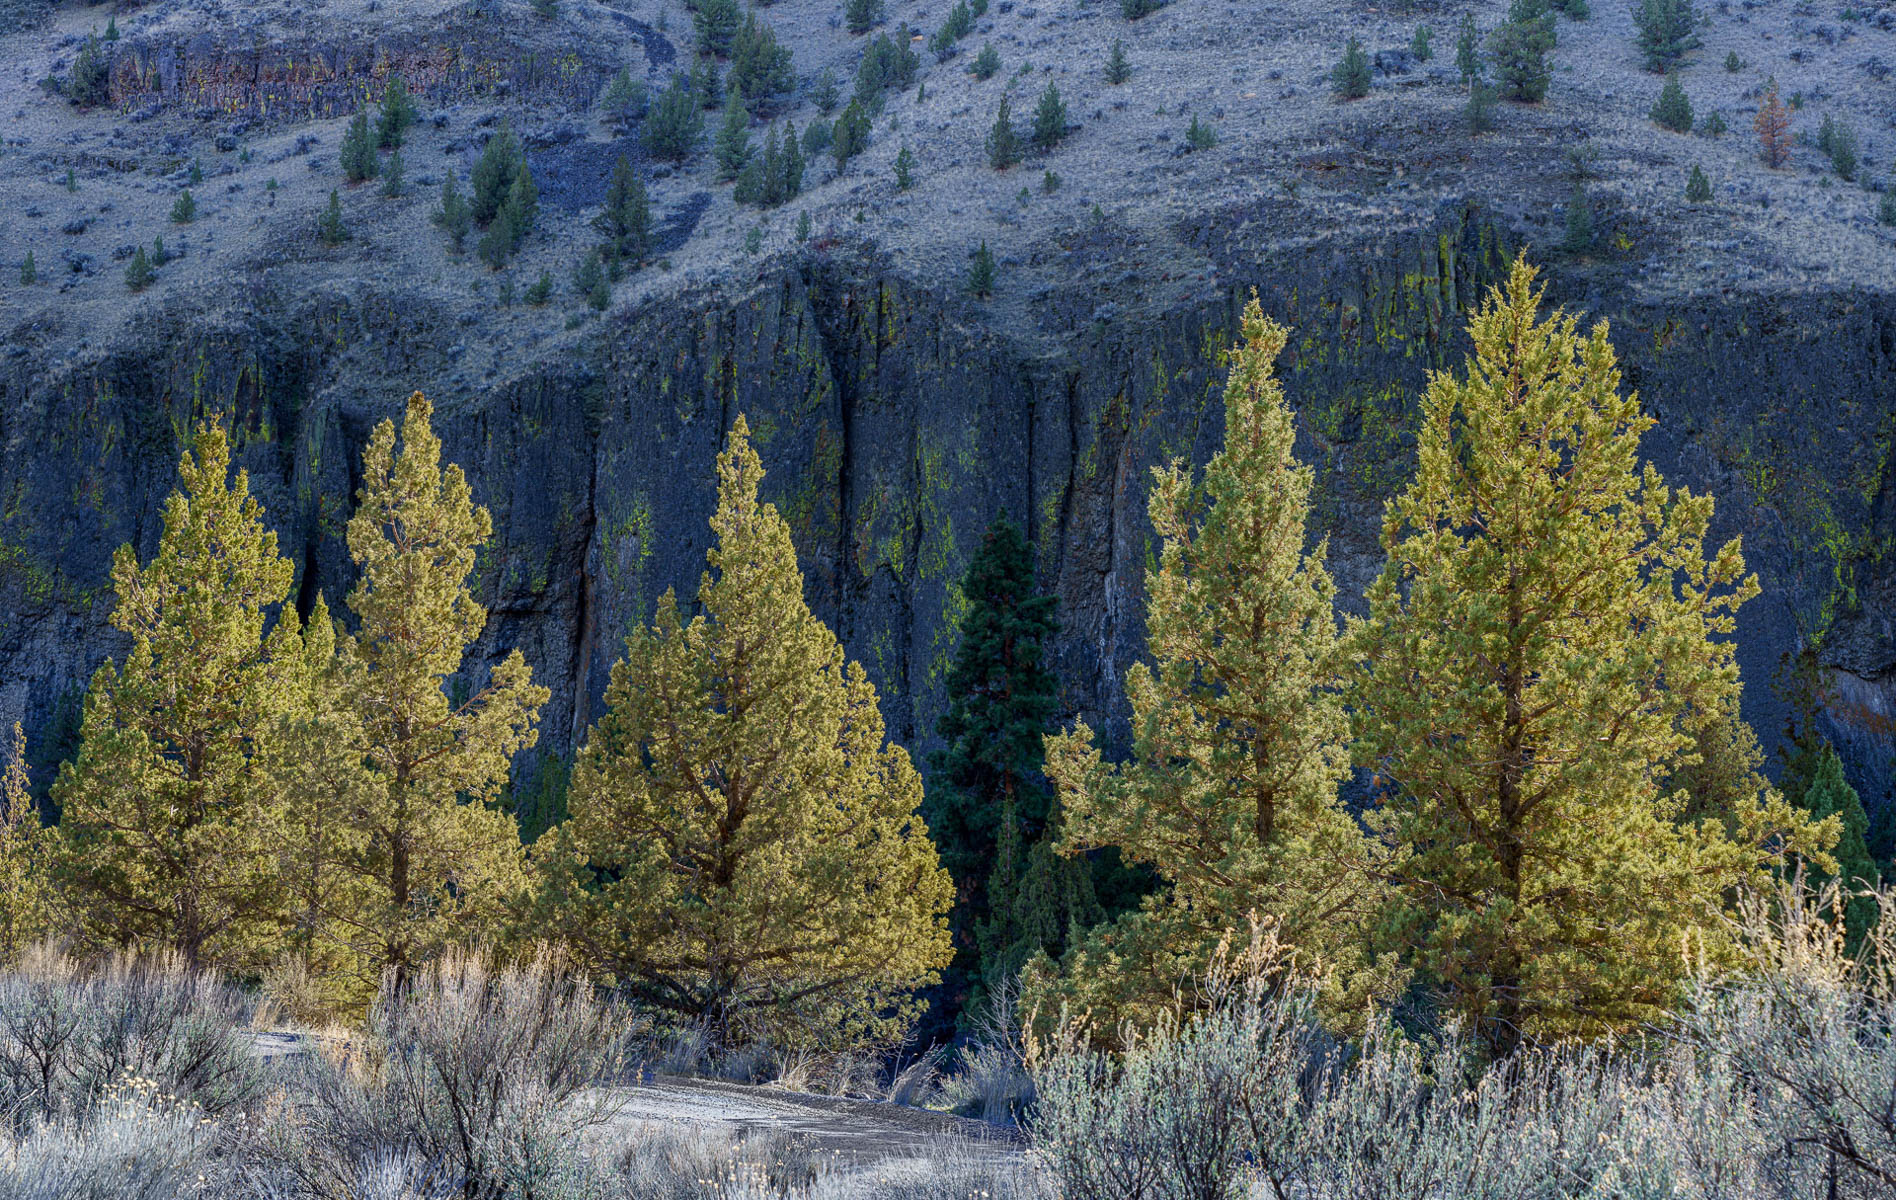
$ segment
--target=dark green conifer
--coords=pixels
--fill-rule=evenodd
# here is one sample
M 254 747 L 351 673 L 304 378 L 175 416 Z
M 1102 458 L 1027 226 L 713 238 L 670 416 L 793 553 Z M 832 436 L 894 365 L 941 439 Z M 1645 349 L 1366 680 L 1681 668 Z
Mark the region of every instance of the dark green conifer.
M 375 135 L 371 129 L 366 111 L 358 111 L 348 126 L 341 144 L 339 159 L 346 180 L 352 184 L 360 183 L 379 174 L 379 161 L 376 151 Z
M 347 240 L 350 236 L 343 219 L 338 191 L 332 189 L 328 203 L 319 218 L 318 225 L 318 237 L 325 246 L 336 246 Z
M 749 134 L 749 114 L 744 105 L 742 93 L 733 88 L 729 93 L 722 124 L 715 140 L 714 151 L 717 167 L 717 178 L 721 181 L 735 180 L 750 161 L 752 151 Z
M 1637 30 L 1637 43 L 1648 71 L 1659 74 L 1671 71 L 1687 52 L 1700 44 L 1696 31 L 1696 19 L 1691 0 L 1635 0 L 1633 14 Z
M 1001 62 L 998 52 L 991 43 L 986 43 L 970 66 L 970 73 L 978 80 L 985 81 L 993 77 L 1000 70 Z
M 1709 203 L 1713 196 L 1709 181 L 1698 164 L 1694 164 L 1691 168 L 1684 196 L 1688 202 L 1695 204 Z
M 850 33 L 858 35 L 865 34 L 884 19 L 884 0 L 845 0 L 844 6 L 845 22 Z
M 995 262 L 984 239 L 974 254 L 970 270 L 968 284 L 969 292 L 978 297 L 986 297 L 992 294 L 995 281 Z
M 432 221 L 448 235 L 452 250 L 458 254 L 463 252 L 465 241 L 473 222 L 471 210 L 466 200 L 458 190 L 454 171 L 450 168 L 444 177 L 441 205 L 432 215 Z
M 642 131 L 644 147 L 653 157 L 674 162 L 683 162 L 690 157 L 702 133 L 703 123 L 700 101 L 689 80 L 683 76 L 675 76 L 669 88 L 661 93 L 653 105 Z
M 1018 137 L 1012 123 L 1009 99 L 1004 95 L 1001 99 L 996 118 L 986 140 L 986 148 L 990 165 L 996 170 L 1005 170 L 1019 161 L 1021 155 Z
M 150 285 L 155 277 L 155 273 L 150 263 L 145 248 L 140 246 L 135 252 L 125 272 L 125 278 L 128 288 L 135 293 L 140 292 Z
M 1676 71 L 1668 73 L 1664 86 L 1649 112 L 1651 119 L 1661 127 L 1677 133 L 1690 133 L 1694 123 L 1694 116 L 1692 106 L 1680 83 L 1678 75 Z
M 1112 44 L 1110 56 L 1105 68 L 1105 76 L 1109 84 L 1118 85 L 1125 83 L 1131 78 L 1132 69 L 1124 53 L 1122 43 L 1118 38 Z
M 914 156 L 905 143 L 900 149 L 894 163 L 895 182 L 898 191 L 908 191 L 913 183 Z
M 1360 99 L 1368 95 L 1371 82 L 1371 71 L 1368 57 L 1359 39 L 1351 37 L 1348 42 L 1344 56 L 1331 71 L 1333 91 L 1338 98 L 1344 100 Z
M 383 149 L 397 149 L 403 145 L 407 131 L 418 118 L 418 113 L 404 80 L 399 76 L 393 76 L 387 82 L 381 102 L 377 130 L 377 142 Z
M 1067 134 L 1067 110 L 1056 86 L 1050 82 L 1042 93 L 1037 106 L 1031 137 L 1035 148 L 1044 153 L 1053 150 Z

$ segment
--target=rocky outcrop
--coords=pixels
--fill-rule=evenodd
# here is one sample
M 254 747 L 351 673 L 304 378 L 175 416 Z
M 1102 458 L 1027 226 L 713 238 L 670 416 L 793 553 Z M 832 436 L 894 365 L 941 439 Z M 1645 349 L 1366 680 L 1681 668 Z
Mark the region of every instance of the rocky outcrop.
M 1407 478 L 1424 372 L 1460 362 L 1462 314 L 1505 266 L 1513 244 L 1476 209 L 1452 209 L 1433 228 L 1313 253 L 1211 246 L 1221 290 L 1162 313 L 1118 316 L 1049 297 L 1031 339 L 993 328 L 970 302 L 886 273 L 870 257 L 814 252 L 777 264 L 744 292 L 708 292 L 611 315 L 582 342 L 486 385 L 436 390 L 444 441 L 494 515 L 496 536 L 477 569 L 491 615 L 469 675 L 518 646 L 553 692 L 541 747 L 559 753 L 583 736 L 625 633 L 668 587 L 689 599 L 703 565 L 718 443 L 736 412 L 747 414 L 769 470 L 765 491 L 793 520 L 813 602 L 880 686 L 892 736 L 920 748 L 939 713 L 958 604 L 956 578 L 988 520 L 1003 510 L 1029 526 L 1066 627 L 1057 655 L 1069 707 L 1120 735 L 1119 679 L 1141 648 L 1141 577 L 1155 550 L 1144 513 L 1149 466 L 1181 455 L 1201 462 L 1221 438 L 1219 355 L 1251 288 L 1294 330 L 1282 371 L 1321 485 L 1319 508 L 1341 594 L 1354 600 L 1375 572 L 1381 502 Z M 407 382 L 447 376 L 455 322 L 413 303 L 360 291 L 254 298 L 216 315 L 180 310 L 111 351 L 52 365 L 18 353 L 0 376 L 0 719 L 25 719 L 40 763 L 58 754 L 77 691 L 112 648 L 106 566 L 117 544 L 152 549 L 183 432 L 198 413 L 229 413 L 242 459 L 300 569 L 299 604 L 342 601 L 350 577 L 341 535 L 368 429 L 398 409 Z M 1886 790 L 1896 683 L 1896 565 L 1885 552 L 1896 532 L 1888 460 L 1896 430 L 1896 295 L 1707 296 L 1687 304 L 1648 305 L 1572 268 L 1550 272 L 1555 299 L 1610 319 L 1628 380 L 1659 419 L 1646 448 L 1670 481 L 1719 496 L 1718 534 L 1740 534 L 1765 594 L 1745 610 L 1738 633 L 1751 719 L 1768 739 L 1783 716 L 1768 684 L 1783 652 L 1818 643 L 1836 685 L 1828 719 L 1869 799 Z

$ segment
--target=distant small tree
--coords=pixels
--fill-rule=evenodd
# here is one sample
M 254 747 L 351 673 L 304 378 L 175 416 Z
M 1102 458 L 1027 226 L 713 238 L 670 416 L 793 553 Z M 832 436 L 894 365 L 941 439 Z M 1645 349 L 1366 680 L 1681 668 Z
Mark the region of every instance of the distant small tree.
M 978 80 L 984 81 L 991 78 L 1000 70 L 1001 60 L 998 52 L 991 43 L 987 43 L 973 61 L 970 67 L 970 73 Z
M 1498 90 L 1495 85 L 1484 80 L 1476 79 L 1471 86 L 1464 112 L 1465 121 L 1471 136 L 1492 130 L 1494 120 L 1494 109 L 1498 101 Z
M 1698 164 L 1694 164 L 1690 171 L 1685 191 L 1685 198 L 1689 203 L 1700 204 L 1711 202 L 1713 194 L 1709 181 Z
M 1371 72 L 1368 57 L 1359 39 L 1351 37 L 1348 42 L 1344 56 L 1333 68 L 1331 74 L 1333 90 L 1338 98 L 1344 100 L 1360 99 L 1368 95 L 1371 82 Z
M 200 186 L 205 178 L 200 162 L 194 158 L 187 172 L 187 180 L 190 187 Z
M 1067 130 L 1067 110 L 1057 88 L 1053 83 L 1049 83 L 1041 95 L 1037 107 L 1031 136 L 1034 147 L 1044 153 L 1053 149 L 1065 138 Z
M 643 261 L 648 249 L 651 226 L 651 216 L 646 188 L 633 169 L 628 157 L 621 155 L 616 164 L 609 185 L 605 208 L 595 225 L 603 235 L 609 264 L 628 261 L 636 265 Z
M 1886 191 L 1881 197 L 1877 206 L 1877 219 L 1880 224 L 1887 226 L 1896 226 L 1896 192 Z
M 968 290 L 977 297 L 986 297 L 992 294 L 995 281 L 995 261 L 985 241 L 982 240 L 973 257 L 968 280 Z
M 1507 98 L 1523 103 L 1538 103 L 1546 96 L 1552 73 L 1546 57 L 1555 45 L 1554 18 L 1544 11 L 1540 15 L 1507 20 L 1489 35 L 1488 46 L 1503 93 Z
M 503 123 L 499 131 L 488 139 L 471 173 L 471 212 L 476 224 L 486 228 L 499 216 L 521 167 L 525 161 L 524 150 L 511 125 Z
M 749 115 L 740 92 L 733 90 L 729 92 L 723 120 L 714 144 L 718 181 L 729 181 L 738 177 L 750 159 L 752 150 L 749 135 Z
M 113 42 L 120 40 L 121 34 L 116 24 L 115 14 L 108 17 L 108 24 L 102 38 L 107 42 Z
M 688 76 L 691 88 L 701 109 L 708 110 L 721 107 L 723 100 L 723 91 L 716 59 L 709 56 L 699 56 L 693 63 Z
M 735 38 L 744 18 L 744 13 L 737 0 L 694 0 L 690 7 L 699 54 L 724 58 L 730 55 Z
M 559 12 L 559 0 L 530 0 L 531 6 L 536 15 L 542 19 L 549 20 L 555 19 Z
M 641 132 L 645 148 L 653 157 L 674 162 L 683 162 L 689 159 L 703 130 L 702 110 L 698 97 L 686 77 L 676 76 L 669 87 L 658 96 Z
M 400 151 L 396 150 L 391 153 L 383 171 L 382 195 L 393 198 L 403 195 L 405 191 L 405 161 Z
M 162 236 L 154 236 L 151 257 L 152 266 L 162 268 L 172 258 L 164 244 Z
M 153 282 L 155 275 L 144 247 L 140 246 L 135 252 L 125 272 L 125 279 L 128 287 L 133 293 L 141 292 Z
M 353 185 L 376 176 L 379 172 L 379 161 L 376 150 L 376 137 L 370 126 L 367 111 L 358 111 L 348 126 L 341 144 L 339 159 L 346 180 Z
M 868 114 L 857 100 L 852 98 L 834 124 L 829 148 L 839 174 L 844 170 L 849 160 L 867 148 L 869 139 L 870 119 Z
M 1010 105 L 1007 97 L 1003 96 L 993 125 L 986 139 L 986 148 L 990 165 L 996 170 L 1006 170 L 1020 160 L 1019 140 L 1012 123 Z
M 326 246 L 339 245 L 351 236 L 344 224 L 338 190 L 332 190 L 328 203 L 318 220 L 318 238 Z
M 844 7 L 845 22 L 850 33 L 858 35 L 867 33 L 884 19 L 884 0 L 845 0 Z
M 894 163 L 894 172 L 897 191 L 908 191 L 913 183 L 912 175 L 914 164 L 914 156 L 905 143 L 900 149 Z
M 197 205 L 191 192 L 186 188 L 176 199 L 170 213 L 170 221 L 175 224 L 188 224 L 194 221 L 197 211 Z
M 1105 76 L 1109 84 L 1118 85 L 1125 83 L 1131 78 L 1132 69 L 1124 53 L 1122 43 L 1118 38 L 1112 42 L 1111 54 L 1105 68 Z
M 596 250 L 589 252 L 582 258 L 575 271 L 573 283 L 573 293 L 596 311 L 603 311 L 610 305 L 610 292 L 599 254 Z
M 647 104 L 646 87 L 643 80 L 634 77 L 629 66 L 622 68 L 607 87 L 601 99 L 601 110 L 606 119 L 623 128 L 645 115 Z
M 1661 127 L 1677 133 L 1690 133 L 1694 123 L 1694 114 L 1691 104 L 1680 83 L 1678 75 L 1676 71 L 1668 74 L 1664 85 L 1649 113 L 1652 120 Z
M 397 149 L 403 145 L 407 131 L 418 118 L 418 113 L 404 80 L 399 76 L 393 76 L 387 82 L 381 102 L 377 130 L 377 144 L 384 149 Z
M 1735 74 L 1742 70 L 1744 64 L 1735 50 L 1729 51 L 1724 61 L 1724 67 L 1727 73 Z
M 819 112 L 826 116 L 835 110 L 840 101 L 840 95 L 832 69 L 826 66 L 818 75 L 813 85 L 811 97 Z
M 543 270 L 536 282 L 527 288 L 524 294 L 525 301 L 535 307 L 543 306 L 550 298 L 553 287 L 553 280 L 550 272 Z
M 454 170 L 448 169 L 444 179 L 440 206 L 432 215 L 433 222 L 447 234 L 452 249 L 456 254 L 463 253 L 466 238 L 472 227 L 473 222 L 472 213 L 466 200 L 458 190 Z
M 1193 152 L 1211 148 L 1217 144 L 1217 132 L 1208 124 L 1202 123 L 1195 113 L 1185 135 L 1185 142 L 1188 150 Z
M 1846 121 L 1840 121 L 1826 114 L 1820 127 L 1818 148 L 1829 157 L 1834 171 L 1843 180 L 1852 181 L 1856 178 L 1858 163 L 1857 138 L 1853 127 Z
M 1432 60 L 1432 29 L 1428 24 L 1423 23 L 1418 25 L 1412 37 L 1411 46 L 1411 54 L 1419 61 L 1426 62 Z
M 1563 248 L 1572 253 L 1583 253 L 1592 248 L 1595 237 L 1590 200 L 1583 183 L 1576 180 L 1566 209 Z
M 1716 139 L 1722 136 L 1728 131 L 1728 127 L 1721 113 L 1714 110 L 1699 123 L 1699 132 L 1708 137 Z
M 1472 92 L 1474 83 L 1482 75 L 1482 61 L 1480 55 L 1481 39 L 1471 10 L 1463 14 L 1457 38 L 1456 63 L 1464 86 Z
M 1657 74 L 1670 72 L 1687 52 L 1701 44 L 1695 32 L 1696 20 L 1692 0 L 1634 0 L 1632 11 L 1637 32 L 1636 39 L 1648 71 Z
M 1759 137 L 1762 161 L 1770 168 L 1780 168 L 1785 162 L 1789 153 L 1791 116 L 1779 97 L 1777 85 L 1774 78 L 1767 81 L 1764 100 L 1754 120 L 1754 127 Z
M 920 59 L 909 45 L 910 33 L 905 25 L 900 27 L 894 37 L 887 34 L 877 35 L 866 48 L 857 73 L 855 97 L 867 109 L 879 111 L 884 91 L 892 89 L 904 90 L 914 82 L 920 67 Z
M 110 59 L 97 37 L 88 35 L 75 58 L 66 87 L 68 101 L 79 107 L 89 107 L 105 103 L 109 100 Z
M 1163 6 L 1164 0 L 1120 0 L 1121 14 L 1128 21 L 1138 20 L 1158 10 Z
M 26 254 L 20 272 L 20 282 L 22 286 L 31 286 L 35 284 L 38 278 L 34 252 L 30 248 Z

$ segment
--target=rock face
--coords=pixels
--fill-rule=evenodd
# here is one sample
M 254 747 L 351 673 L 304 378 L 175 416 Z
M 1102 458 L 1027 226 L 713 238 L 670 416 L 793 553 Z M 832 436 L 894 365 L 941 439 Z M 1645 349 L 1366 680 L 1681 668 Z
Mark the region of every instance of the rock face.
M 1221 438 L 1219 354 L 1252 287 L 1294 333 L 1280 368 L 1320 482 L 1319 516 L 1345 605 L 1354 605 L 1377 568 L 1381 503 L 1409 476 L 1417 402 L 1427 370 L 1461 364 L 1463 314 L 1506 266 L 1512 240 L 1477 209 L 1445 210 L 1435 230 L 1313 251 L 1252 258 L 1238 245 L 1208 244 L 1222 288 L 1151 321 L 1046 298 L 1031 338 L 988 326 L 965 298 L 917 287 L 862 258 L 812 251 L 764 270 L 748 288 L 613 315 L 571 352 L 526 364 L 489 386 L 435 394 L 447 454 L 466 469 L 497 530 L 479 565 L 479 592 L 492 611 L 469 676 L 517 645 L 555 697 L 544 716 L 541 753 L 568 751 L 590 723 L 624 634 L 668 587 L 689 599 L 703 567 L 720 437 L 738 411 L 748 415 L 769 472 L 764 490 L 793 520 L 812 603 L 879 684 L 892 736 L 918 750 L 931 742 L 960 599 L 955 581 L 990 518 L 1004 511 L 1027 525 L 1066 628 L 1056 656 L 1070 708 L 1123 737 L 1120 673 L 1142 651 L 1142 575 L 1155 550 L 1144 513 L 1150 465 L 1181 455 L 1202 462 Z M 342 534 L 369 428 L 399 410 L 407 381 L 439 377 L 460 350 L 453 321 L 389 297 L 362 292 L 255 296 L 214 313 L 177 310 L 127 344 L 50 364 L 22 344 L 0 370 L 0 720 L 25 720 L 39 773 L 69 745 L 77 698 L 95 666 L 116 649 L 106 565 L 121 542 L 152 550 L 182 437 L 197 414 L 229 413 L 241 459 L 299 569 L 299 607 L 322 591 L 338 609 L 351 579 Z M 1895 487 L 1887 467 L 1896 431 L 1896 295 L 1827 293 L 1652 306 L 1558 270 L 1552 299 L 1610 319 L 1627 380 L 1659 419 L 1646 450 L 1671 483 L 1719 497 L 1718 537 L 1740 534 L 1765 593 L 1743 612 L 1739 637 L 1750 719 L 1769 742 L 1783 723 L 1769 684 L 1784 652 L 1817 643 L 1833 684 L 1827 718 L 1869 803 L 1886 794 L 1896 689 Z

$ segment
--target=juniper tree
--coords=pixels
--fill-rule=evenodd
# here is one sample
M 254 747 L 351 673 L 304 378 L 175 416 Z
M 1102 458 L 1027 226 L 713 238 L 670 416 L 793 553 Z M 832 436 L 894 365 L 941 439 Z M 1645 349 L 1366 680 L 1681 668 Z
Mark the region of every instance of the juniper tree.
M 882 103 L 882 94 L 889 89 L 904 90 L 913 82 L 920 65 L 919 58 L 908 45 L 908 28 L 902 25 L 893 39 L 887 34 L 878 35 L 866 48 L 857 72 L 855 97 L 865 108 L 878 111 Z
M 593 249 L 584 255 L 575 269 L 572 292 L 596 312 L 603 312 L 610 304 L 610 290 L 599 252 Z
M 605 237 L 604 248 L 609 261 L 613 263 L 628 261 L 636 265 L 643 261 L 647 252 L 651 229 L 651 216 L 646 188 L 633 169 L 629 158 L 622 155 L 617 161 L 610 181 L 604 210 L 594 225 Z
M 187 188 L 180 193 L 171 210 L 170 215 L 171 222 L 175 224 L 188 224 L 195 220 L 197 209 L 195 198 Z
M 1116 38 L 1112 44 L 1111 53 L 1105 68 L 1105 76 L 1108 83 L 1114 85 L 1123 84 L 1131 78 L 1132 68 L 1124 53 L 1122 42 Z
M 1815 823 L 1835 819 L 1839 835 L 1831 853 L 1835 869 L 1816 863 L 1800 863 L 1806 884 L 1816 888 L 1835 880 L 1843 893 L 1838 916 L 1845 920 L 1849 949 L 1854 953 L 1880 916 L 1876 899 L 1863 893 L 1877 887 L 1882 875 L 1867 846 L 1868 819 L 1856 790 L 1847 781 L 1841 761 L 1828 741 L 1808 732 L 1807 727 L 1793 730 L 1782 778 L 1783 797 Z
M 377 144 L 384 149 L 396 150 L 403 145 L 407 131 L 419 117 L 403 77 L 393 75 L 385 85 L 377 123 Z
M 1153 870 L 1166 885 L 1135 912 L 1086 936 L 1063 966 L 1064 993 L 1077 1008 L 1145 1023 L 1173 1004 L 1180 980 L 1199 976 L 1224 938 L 1244 935 L 1253 914 L 1268 919 L 1313 972 L 1323 972 L 1339 1013 L 1387 984 L 1368 963 L 1356 928 L 1376 907 L 1368 844 L 1336 791 L 1349 769 L 1347 716 L 1334 684 L 1338 631 L 1324 542 L 1309 541 L 1311 469 L 1294 459 L 1295 422 L 1272 369 L 1287 337 L 1253 297 L 1246 308 L 1224 395 L 1224 444 L 1197 479 L 1183 459 L 1155 471 L 1147 510 L 1162 547 L 1145 580 L 1149 662 L 1135 663 L 1124 676 L 1133 729 L 1130 758 L 1109 765 L 1085 723 L 1047 742 L 1047 770 L 1057 786 L 1071 848 L 1117 845 L 1122 855 Z
M 1636 39 L 1647 70 L 1656 74 L 1670 72 L 1687 52 L 1700 44 L 1696 31 L 1696 19 L 1691 0 L 1634 0 L 1632 11 L 1636 29 Z
M 729 57 L 744 16 L 737 0 L 693 0 L 690 8 L 700 56 Z
M 1009 99 L 1003 94 L 995 121 L 986 138 L 986 149 L 990 165 L 996 170 L 1006 170 L 1020 160 L 1021 154 L 1018 137 L 1012 123 Z
M 118 41 L 121 35 L 116 23 L 116 18 L 113 14 L 108 16 L 108 24 L 104 32 L 102 40 L 108 42 Z
M 255 968 L 275 938 L 280 904 L 273 856 L 282 814 L 264 768 L 269 742 L 286 700 L 281 666 L 295 644 L 294 612 L 270 621 L 289 597 L 294 571 L 277 547 L 243 471 L 231 472 L 229 443 L 221 426 L 208 421 L 197 428 L 179 466 L 180 484 L 166 502 L 156 553 L 142 565 L 131 545 L 120 547 L 110 569 L 115 598 L 110 623 L 130 639 L 123 660 L 108 660 L 95 674 L 85 700 L 78 756 L 63 766 L 51 794 L 60 811 L 55 865 L 81 936 L 95 947 L 142 943 L 173 948 L 195 967 Z
M 109 100 L 111 67 L 109 55 L 95 35 L 87 35 L 75 59 L 66 86 L 66 96 L 75 106 L 88 107 L 105 103 Z
M 28 786 L 23 730 L 16 721 L 4 764 L 0 769 L 0 968 L 15 964 L 26 949 L 50 932 L 53 898 L 49 884 L 46 858 L 47 838 Z
M 991 78 L 1000 70 L 1001 62 L 998 52 L 991 43 L 985 43 L 982 50 L 975 58 L 969 68 L 971 74 L 978 80 L 985 81 Z
M 1120 6 L 1122 17 L 1129 21 L 1138 20 L 1160 9 L 1166 0 L 1120 0 Z
M 894 174 L 897 191 L 908 191 L 913 183 L 912 175 L 914 164 L 914 156 L 905 143 L 900 149 L 894 163 Z
M 1822 854 L 1836 831 L 1804 820 L 1767 789 L 1734 795 L 1719 819 L 1688 819 L 1689 795 L 1662 782 L 1698 759 L 1697 726 L 1735 713 L 1740 684 L 1729 637 L 1738 605 L 1758 592 L 1735 541 L 1705 554 L 1712 500 L 1668 488 L 1652 466 L 1639 467 L 1639 437 L 1654 423 L 1625 392 L 1604 323 L 1582 336 L 1572 315 L 1542 317 L 1534 270 L 1518 258 L 1506 286 L 1494 289 L 1469 324 L 1475 350 L 1462 374 L 1432 374 L 1423 402 L 1416 479 L 1387 506 L 1382 537 L 1387 562 L 1368 592 L 1368 617 L 1351 629 L 1351 701 L 1359 765 L 1375 774 L 1375 828 L 1399 853 L 1385 870 L 1397 892 L 1381 934 L 1405 951 L 1423 981 L 1499 1055 L 1528 1038 L 1600 1035 L 1660 1019 L 1676 1000 L 1689 970 L 1681 939 L 1716 963 L 1729 949 L 1725 928 L 1710 915 L 1729 889 L 1764 882 L 1783 848 Z
M 350 235 L 344 222 L 338 190 L 332 190 L 328 203 L 319 216 L 317 230 L 319 240 L 326 246 L 336 246 L 349 239 Z
M 1503 93 L 1507 98 L 1524 103 L 1537 103 L 1544 99 L 1551 81 L 1552 72 L 1546 56 L 1555 46 L 1554 18 L 1544 12 L 1537 16 L 1513 15 L 1489 35 L 1488 46 Z
M 884 0 L 844 0 L 844 13 L 846 25 L 850 33 L 858 35 L 865 34 L 884 19 Z
M 656 158 L 682 163 L 690 157 L 702 132 L 703 121 L 700 101 L 687 79 L 676 75 L 671 84 L 656 100 L 642 130 L 641 135 L 645 149 Z
M 144 246 L 139 246 L 135 251 L 125 271 L 125 279 L 128 289 L 135 293 L 141 292 L 155 280 L 155 274 Z
M 1563 248 L 1572 253 L 1584 253 L 1592 248 L 1595 238 L 1590 198 L 1583 181 L 1576 179 L 1565 210 Z
M 524 294 L 526 302 L 536 307 L 544 305 L 550 298 L 553 288 L 553 281 L 550 272 L 543 270 L 536 282 L 528 287 Z
M 473 216 L 467 201 L 458 190 L 454 171 L 451 167 L 445 174 L 440 206 L 432 215 L 432 221 L 447 234 L 452 250 L 458 254 L 464 251 L 465 240 L 473 225 Z
M 358 111 L 347 128 L 339 152 L 339 161 L 346 180 L 353 185 L 377 176 L 380 166 L 376 148 L 376 138 L 370 126 L 367 111 Z
M 1034 146 L 1043 153 L 1050 151 L 1064 139 L 1067 129 L 1067 110 L 1056 86 L 1050 82 L 1040 97 L 1036 110 L 1031 136 Z
M 1651 119 L 1661 127 L 1676 133 L 1690 133 L 1694 123 L 1694 116 L 1691 104 L 1681 85 L 1676 71 L 1668 74 L 1664 85 L 1649 112 Z
M 649 1005 L 707 1023 L 727 1042 L 770 1033 L 779 1045 L 833 1045 L 899 1029 L 914 1006 L 903 991 L 930 981 L 950 957 L 945 921 L 953 890 L 920 817 L 921 781 L 903 750 L 887 742 L 873 684 L 807 606 L 789 528 L 774 506 L 758 501 L 762 469 L 741 415 L 718 462 L 718 506 L 711 523 L 715 539 L 689 622 L 668 590 L 649 625 L 634 629 L 606 687 L 605 710 L 576 759 L 569 796 L 570 818 L 535 845 L 540 926 L 558 934 L 590 968 Z
M 1349 40 L 1343 57 L 1331 71 L 1332 88 L 1337 98 L 1345 100 L 1361 99 L 1369 94 L 1371 81 L 1371 72 L 1368 57 L 1361 44 L 1360 40 L 1353 36 Z
M 373 948 L 373 964 L 405 976 L 449 944 L 489 935 L 523 880 L 520 845 L 513 816 L 496 808 L 515 753 L 536 743 L 537 712 L 549 696 L 514 649 L 466 699 L 451 700 L 444 685 L 463 667 L 467 648 L 482 632 L 487 616 L 466 582 L 493 527 L 487 511 L 474 503 L 460 467 L 441 464 L 441 444 L 431 427 L 432 405 L 417 392 L 409 397 L 400 431 L 391 419 L 376 426 L 364 451 L 362 480 L 345 538 L 360 575 L 347 600 L 358 627 L 338 652 L 351 678 L 348 696 L 360 738 L 353 755 L 366 772 L 355 822 L 365 835 L 362 852 L 350 863 L 369 896 L 356 924 Z
M 1728 130 L 1727 124 L 1719 111 L 1713 111 L 1702 120 L 1699 125 L 1699 132 L 1706 136 L 1716 139 L 1723 136 Z

